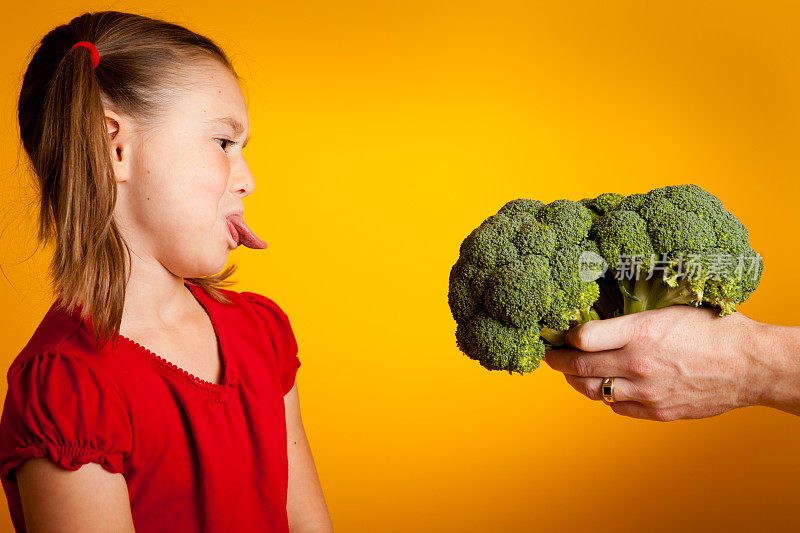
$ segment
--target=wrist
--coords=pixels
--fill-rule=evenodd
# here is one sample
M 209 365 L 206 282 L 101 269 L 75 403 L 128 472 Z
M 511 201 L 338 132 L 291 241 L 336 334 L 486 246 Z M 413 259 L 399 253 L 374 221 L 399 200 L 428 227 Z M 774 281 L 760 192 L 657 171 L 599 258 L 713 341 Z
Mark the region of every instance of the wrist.
M 747 334 L 742 338 L 741 349 L 744 355 L 748 378 L 744 382 L 744 386 L 748 389 L 744 396 L 746 400 L 745 405 L 757 405 L 769 407 L 800 415 L 800 328 L 773 325 L 750 321 Z

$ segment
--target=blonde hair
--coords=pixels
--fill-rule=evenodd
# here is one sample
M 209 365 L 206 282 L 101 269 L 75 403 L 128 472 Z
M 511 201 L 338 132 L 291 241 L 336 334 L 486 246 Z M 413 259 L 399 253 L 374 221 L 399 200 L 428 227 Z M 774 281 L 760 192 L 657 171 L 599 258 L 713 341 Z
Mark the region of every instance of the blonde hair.
M 156 124 L 179 87 L 191 82 L 194 66 L 202 59 L 209 59 L 225 66 L 241 81 L 224 52 L 212 40 L 176 24 L 139 15 L 112 11 L 103 11 L 83 14 L 47 33 L 38 45 L 25 72 L 18 102 L 18 117 L 22 144 L 36 176 L 40 201 L 38 240 L 40 244 L 55 244 L 48 275 L 60 306 L 71 311 L 80 304 L 82 319 L 91 318 L 96 343 L 102 348 L 110 339 L 115 345 L 119 332 L 130 267 L 130 251 L 113 217 L 117 194 L 116 183 L 110 159 L 103 105 L 136 119 L 137 126 Z M 229 279 L 237 265 L 231 265 L 216 275 L 185 279 L 189 283 L 201 287 L 218 302 L 231 303 L 218 289 L 235 283 Z M 94 43 L 101 57 L 98 66 L 93 69 L 89 50 L 83 47 L 71 48 L 78 40 Z

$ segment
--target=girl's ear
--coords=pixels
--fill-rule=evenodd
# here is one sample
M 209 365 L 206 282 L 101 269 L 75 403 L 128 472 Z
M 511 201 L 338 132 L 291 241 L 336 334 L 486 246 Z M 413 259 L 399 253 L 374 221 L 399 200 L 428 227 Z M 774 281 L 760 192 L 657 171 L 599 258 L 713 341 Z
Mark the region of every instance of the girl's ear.
M 130 160 L 130 137 L 126 133 L 130 131 L 130 128 L 126 128 L 127 123 L 123 117 L 113 111 L 105 109 L 104 111 L 107 133 L 107 139 L 110 153 L 111 163 L 116 182 L 128 181 L 128 163 Z

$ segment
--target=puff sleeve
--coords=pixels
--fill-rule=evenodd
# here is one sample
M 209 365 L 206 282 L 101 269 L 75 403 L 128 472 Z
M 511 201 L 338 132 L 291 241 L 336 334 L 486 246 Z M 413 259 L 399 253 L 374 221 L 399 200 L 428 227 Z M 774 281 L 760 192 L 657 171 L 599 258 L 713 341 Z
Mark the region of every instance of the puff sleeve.
M 273 300 L 260 294 L 251 292 L 240 293 L 250 302 L 252 308 L 262 322 L 274 348 L 281 387 L 284 395 L 290 391 L 294 385 L 297 371 L 301 364 L 298 355 L 298 346 L 288 317 L 282 309 Z
M 132 429 L 128 408 L 113 383 L 100 371 L 81 358 L 46 351 L 21 362 L 12 364 L 7 373 L 8 388 L 0 421 L 0 476 L 3 481 L 16 482 L 15 468 L 28 459 L 44 457 L 69 470 L 77 470 L 85 463 L 96 462 L 110 472 L 122 473 L 124 460 L 130 455 L 132 447 Z

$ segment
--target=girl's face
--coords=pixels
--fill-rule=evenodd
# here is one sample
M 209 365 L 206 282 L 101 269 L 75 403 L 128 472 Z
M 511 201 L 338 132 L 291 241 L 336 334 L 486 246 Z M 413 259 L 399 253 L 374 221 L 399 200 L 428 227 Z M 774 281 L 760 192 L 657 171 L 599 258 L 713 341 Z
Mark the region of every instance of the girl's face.
M 214 274 L 223 269 L 229 252 L 235 248 L 226 220 L 226 215 L 243 209 L 242 199 L 254 191 L 254 180 L 241 150 L 249 136 L 249 122 L 244 96 L 234 76 L 223 66 L 212 65 L 196 85 L 175 99 L 163 121 L 157 128 L 142 135 L 129 145 L 128 162 L 123 166 L 115 160 L 118 184 L 118 198 L 115 214 L 124 237 L 136 256 L 156 267 L 156 261 L 176 276 L 186 278 Z

